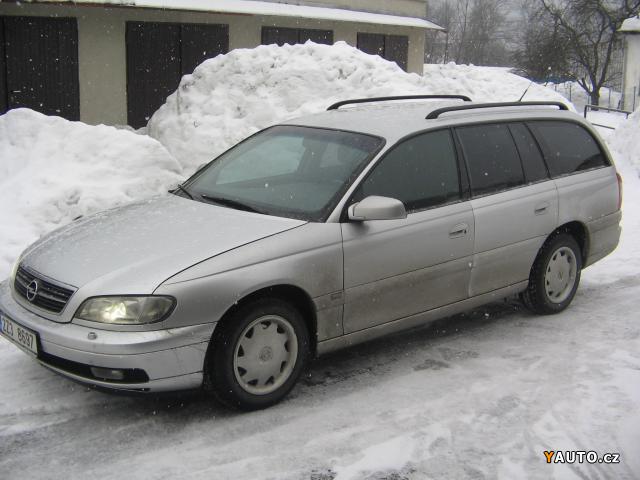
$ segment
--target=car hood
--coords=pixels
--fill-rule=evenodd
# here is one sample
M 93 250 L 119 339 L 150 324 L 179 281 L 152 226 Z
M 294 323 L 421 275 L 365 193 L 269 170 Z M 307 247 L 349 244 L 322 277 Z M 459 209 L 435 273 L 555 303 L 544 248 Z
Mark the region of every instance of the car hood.
M 303 225 L 304 221 L 264 215 L 193 201 L 174 194 L 126 205 L 78 220 L 45 236 L 29 248 L 22 257 L 22 263 L 48 277 L 78 288 L 90 284 L 97 294 L 150 293 L 166 279 L 199 262 L 246 244 Z

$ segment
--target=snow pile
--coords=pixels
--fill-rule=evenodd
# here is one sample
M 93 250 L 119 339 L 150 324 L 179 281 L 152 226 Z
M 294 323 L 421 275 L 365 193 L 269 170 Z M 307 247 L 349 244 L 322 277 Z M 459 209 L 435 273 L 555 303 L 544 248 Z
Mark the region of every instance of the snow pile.
M 476 101 L 497 102 L 518 101 L 526 91 L 523 101 L 559 101 L 572 106 L 562 95 L 549 88 L 532 82 L 528 79 L 512 73 L 510 68 L 502 67 L 490 67 L 470 65 L 458 65 L 452 62 L 447 64 L 424 64 L 424 71 L 425 81 L 429 84 L 440 88 L 439 93 L 444 93 L 440 90 L 456 87 Z
M 613 283 L 623 278 L 637 278 L 640 271 L 640 243 L 637 239 L 640 234 L 640 144 L 636 139 L 640 130 L 640 111 L 630 116 L 628 120 L 623 120 L 618 128 L 606 137 L 606 141 L 615 161 L 616 168 L 623 178 L 622 235 L 620 243 L 615 252 L 604 261 L 597 263 L 585 270 L 583 280 L 585 284 L 592 282 L 598 285 L 606 283 Z
M 471 66 L 439 65 L 427 66 L 425 76 L 403 72 L 396 64 L 375 56 L 366 54 L 342 42 L 329 46 L 308 42 L 304 45 L 260 46 L 254 49 L 239 49 L 206 61 L 196 68 L 193 74 L 184 76 L 178 88 L 149 120 L 147 132 L 166 146 L 189 172 L 216 156 L 238 141 L 262 128 L 289 118 L 323 110 L 336 101 L 351 98 L 409 94 L 465 94 L 478 101 L 517 100 L 529 84 L 527 80 L 509 73 L 503 69 L 481 69 Z M 560 94 L 533 84 L 526 98 L 565 101 Z
M 622 122 L 618 128 L 609 136 L 608 141 L 609 147 L 619 163 L 621 161 L 626 164 L 634 166 L 640 172 L 640 143 L 638 140 L 638 135 L 640 132 L 640 110 L 629 116 L 628 120 Z
M 11 264 L 20 252 L 41 235 L 78 217 L 165 191 L 171 183 L 179 181 L 180 166 L 159 143 L 148 137 L 106 126 L 91 126 L 78 122 L 71 122 L 58 117 L 49 117 L 27 109 L 17 109 L 0 116 L 0 217 L 2 224 L 0 231 L 0 280 L 7 275 Z

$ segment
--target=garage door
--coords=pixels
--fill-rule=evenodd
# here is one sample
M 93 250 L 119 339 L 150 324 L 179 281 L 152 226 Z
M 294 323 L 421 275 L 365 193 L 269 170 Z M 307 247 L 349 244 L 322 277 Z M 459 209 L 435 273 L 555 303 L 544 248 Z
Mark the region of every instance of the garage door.
M 0 17 L 0 113 L 12 108 L 27 107 L 48 115 L 57 115 L 72 120 L 79 120 L 79 97 L 77 24 L 75 18 L 9 17 Z
M 308 40 L 320 44 L 333 44 L 333 30 L 307 29 L 276 27 L 262 27 L 261 42 L 264 45 L 276 44 L 280 46 L 287 44 L 291 45 L 304 43 Z
M 395 62 L 404 70 L 407 71 L 408 59 L 408 37 L 399 35 L 390 35 L 367 33 L 357 33 L 357 48 L 365 52 L 374 55 L 378 55 L 390 61 Z
M 164 103 L 166 99 L 177 87 L 182 75 L 192 73 L 195 67 L 206 59 L 228 52 L 228 25 L 158 23 L 150 22 L 127 22 L 126 35 L 127 61 L 127 89 L 128 123 L 135 128 L 144 127 L 152 114 Z

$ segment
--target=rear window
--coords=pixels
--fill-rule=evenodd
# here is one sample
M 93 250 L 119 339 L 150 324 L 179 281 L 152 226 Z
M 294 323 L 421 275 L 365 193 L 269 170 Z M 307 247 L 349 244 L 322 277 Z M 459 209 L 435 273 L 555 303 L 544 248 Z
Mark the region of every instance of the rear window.
M 553 121 L 539 121 L 530 124 L 543 148 L 551 176 L 556 177 L 566 175 L 585 170 L 607 166 L 608 162 L 598 144 L 589 132 L 579 125 L 573 123 Z
M 496 192 L 519 186 L 524 184 L 524 176 L 520 158 L 512 137 L 506 125 L 500 124 L 493 124 L 456 128 L 457 132 L 467 164 L 471 183 L 472 193 L 477 196 Z

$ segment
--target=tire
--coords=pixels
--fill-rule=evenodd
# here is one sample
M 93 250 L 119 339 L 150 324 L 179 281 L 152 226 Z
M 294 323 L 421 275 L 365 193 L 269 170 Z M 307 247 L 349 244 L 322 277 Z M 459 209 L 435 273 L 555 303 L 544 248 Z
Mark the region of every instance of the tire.
M 580 248 L 574 237 L 566 233 L 560 233 L 549 238 L 540 250 L 531 270 L 528 287 L 520 296 L 526 307 L 535 313 L 546 315 L 558 313 L 566 309 L 573 299 L 579 284 L 582 266 L 582 256 Z
M 204 369 L 204 389 L 213 394 L 215 398 L 228 407 L 247 411 L 261 409 L 274 405 L 284 398 L 293 387 L 308 363 L 310 348 L 309 333 L 301 313 L 293 306 L 283 300 L 263 298 L 253 301 L 241 306 L 226 319 L 219 332 L 214 333 Z

